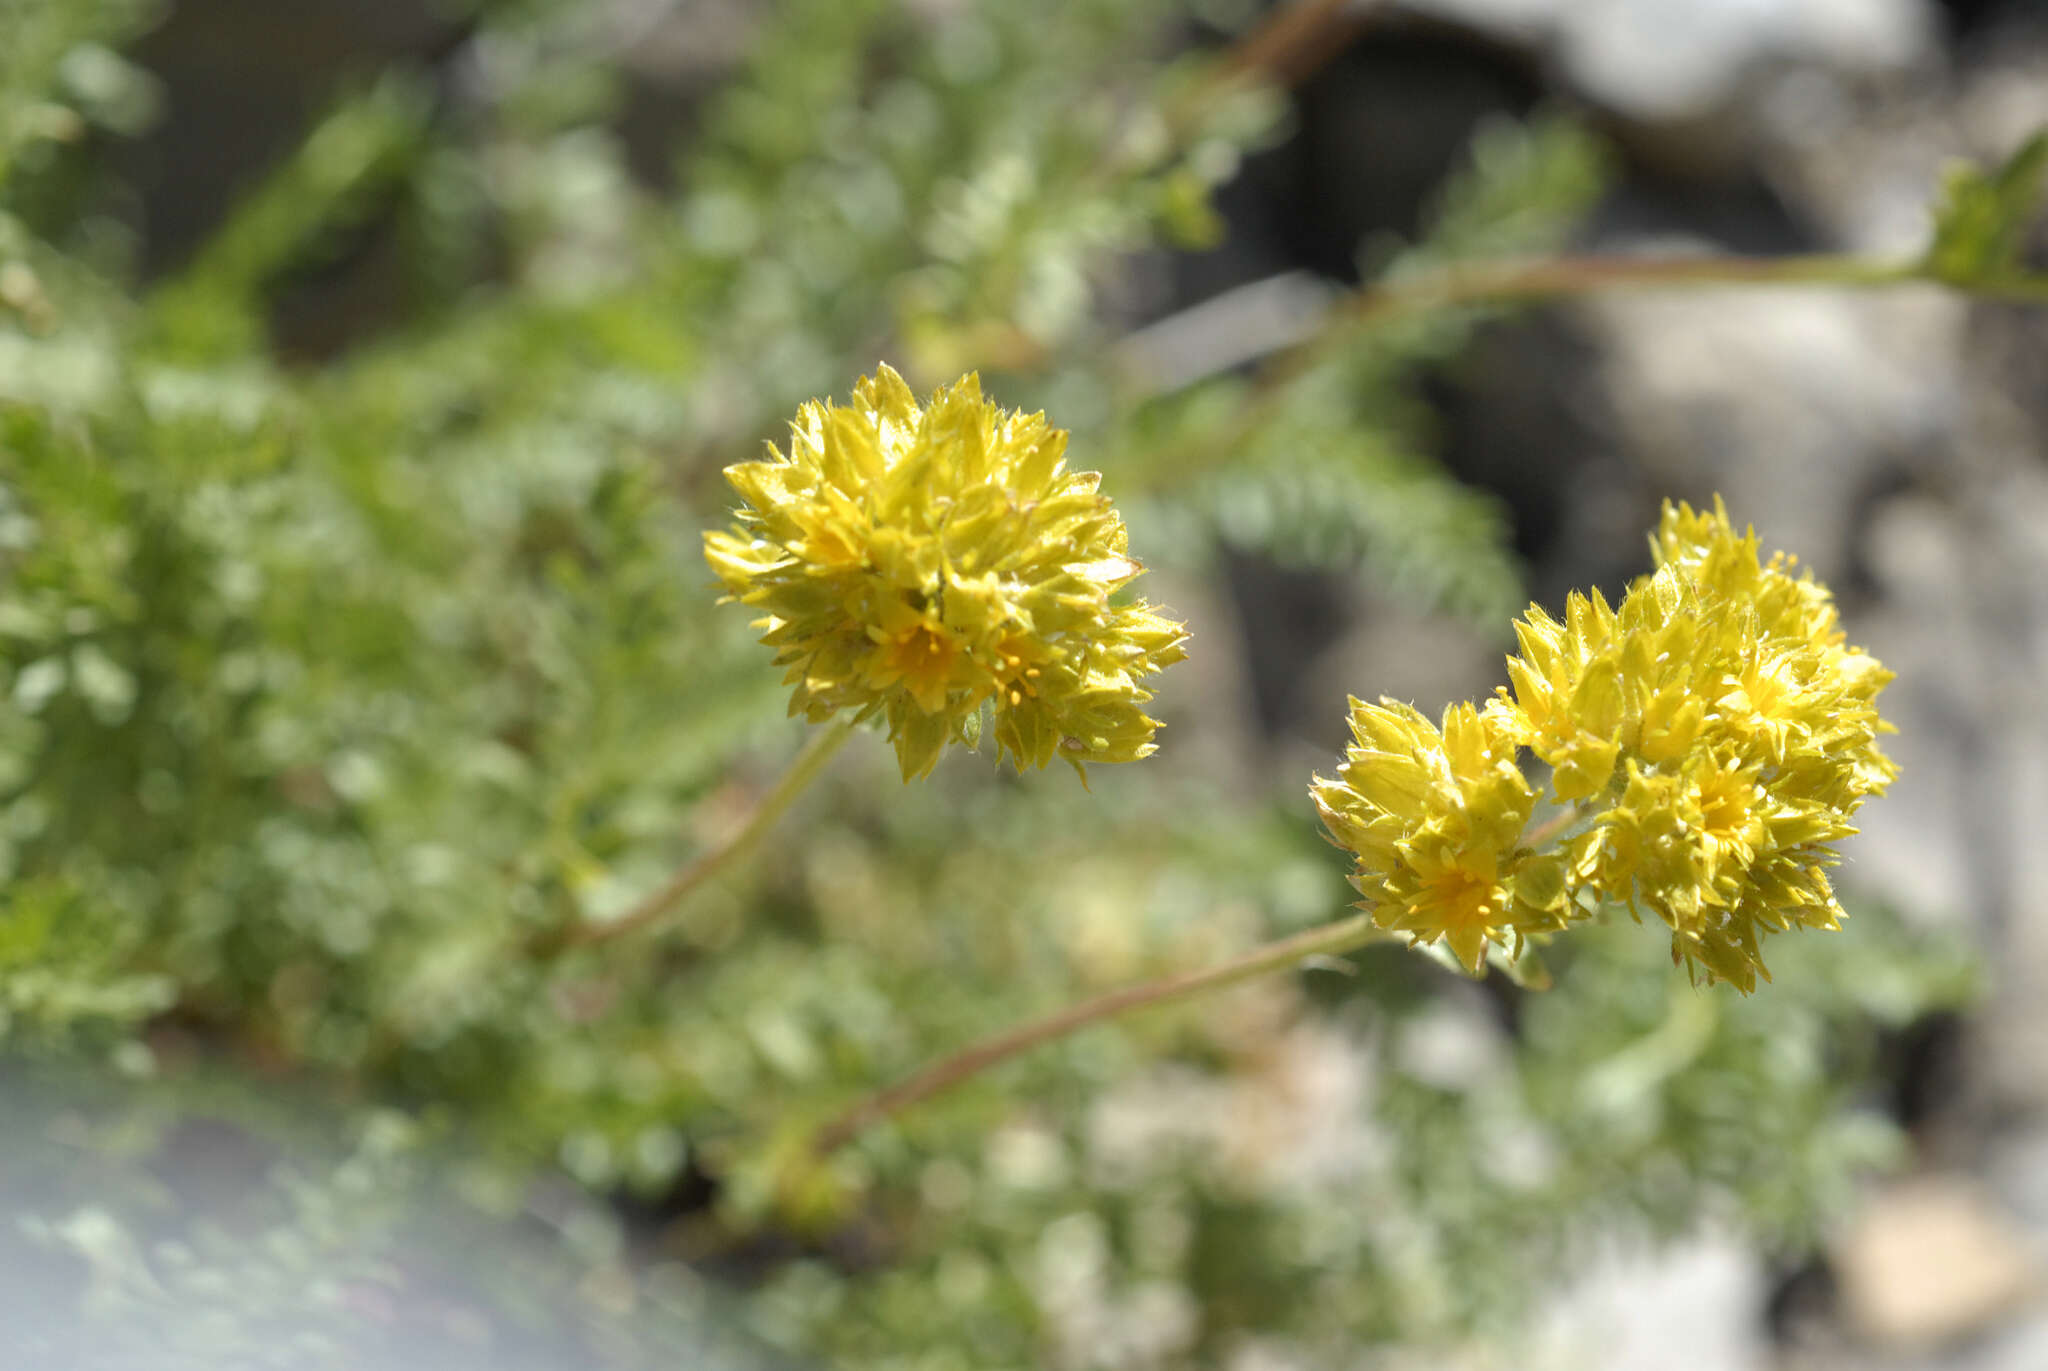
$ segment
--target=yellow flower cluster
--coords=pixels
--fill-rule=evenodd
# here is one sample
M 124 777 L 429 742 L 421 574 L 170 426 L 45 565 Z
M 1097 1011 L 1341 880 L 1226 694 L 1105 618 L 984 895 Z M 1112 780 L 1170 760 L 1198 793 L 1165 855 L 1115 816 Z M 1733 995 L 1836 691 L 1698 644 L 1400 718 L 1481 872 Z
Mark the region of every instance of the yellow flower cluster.
M 1762 562 L 1753 530 L 1737 534 L 1718 500 L 1712 513 L 1667 504 L 1652 542 L 1657 565 L 1613 609 L 1598 592 L 1570 597 L 1561 623 L 1534 606 L 1516 628 L 1521 653 L 1507 660 L 1511 684 L 1483 709 L 1454 705 L 1439 729 L 1407 705 L 1351 703 L 1354 742 L 1336 779 L 1315 778 L 1311 791 L 1332 836 L 1360 858 L 1356 882 L 1382 926 L 1421 943 L 1441 940 L 1476 973 L 1490 943 L 1518 955 L 1524 938 L 1588 918 L 1606 901 L 1652 910 L 1672 929 L 1674 961 L 1747 992 L 1764 975 L 1760 946 L 1766 934 L 1795 927 L 1834 928 L 1842 916 L 1826 872 L 1857 808 L 1897 774 L 1876 741 L 1886 731 L 1874 701 L 1891 675 L 1862 650 L 1845 645 L 1830 594 L 1782 553 Z M 1524 834 L 1537 798 L 1515 758 L 1524 747 L 1549 768 L 1549 800 L 1566 808 L 1560 820 Z
M 1522 834 L 1538 797 L 1517 763 L 1517 738 L 1500 714 L 1460 703 L 1446 710 L 1441 729 L 1409 705 L 1386 700 L 1376 705 L 1351 700 L 1354 742 L 1336 780 L 1315 778 L 1311 791 L 1331 835 L 1360 858 L 1355 883 L 1374 909 L 1378 925 L 1425 943 L 1442 938 L 1465 965 L 1477 971 L 1488 943 L 1562 927 L 1566 920 L 1566 891 L 1560 859 L 1536 855 L 1522 845 Z
M 733 531 L 706 534 L 706 558 L 734 599 L 763 611 L 759 625 L 794 690 L 790 710 L 820 722 L 846 708 L 884 714 L 905 780 L 928 773 L 949 741 L 976 738 L 985 705 L 991 709 L 996 746 L 1020 767 L 1041 767 L 1060 755 L 1085 776 L 1084 763 L 1133 761 L 1155 751 L 1145 678 L 1184 656 L 1185 628 L 1142 603 L 1113 604 L 1112 595 L 1143 571 L 1128 554 L 1126 530 L 1094 473 L 1069 472 L 1063 459 L 1067 433 L 1047 426 L 1043 415 L 1007 413 L 986 401 L 973 374 L 940 391 L 922 408 L 900 375 L 885 365 L 855 386 L 852 405 L 807 402 L 793 421 L 789 453 L 731 466 L 724 473 L 745 502 Z

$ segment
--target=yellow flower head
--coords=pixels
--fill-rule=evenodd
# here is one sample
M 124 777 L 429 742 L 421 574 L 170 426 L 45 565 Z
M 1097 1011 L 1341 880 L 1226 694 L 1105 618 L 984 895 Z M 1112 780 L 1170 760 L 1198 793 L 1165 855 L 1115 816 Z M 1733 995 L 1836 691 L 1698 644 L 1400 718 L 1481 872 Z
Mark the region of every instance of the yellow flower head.
M 1126 530 L 1095 475 L 1066 470 L 1066 435 L 1037 414 L 1007 413 L 986 401 L 973 374 L 941 390 L 922 408 L 900 376 L 885 365 L 855 386 L 852 405 L 807 402 L 792 423 L 789 451 L 727 468 L 725 475 L 744 500 L 735 530 L 706 534 L 706 558 L 734 599 L 763 611 L 759 625 L 793 689 L 791 711 L 819 722 L 844 709 L 878 710 L 886 717 L 905 780 L 929 772 L 949 740 L 972 737 L 987 705 L 998 750 L 1021 767 L 1042 767 L 1057 754 L 1085 774 L 1083 763 L 1130 761 L 1155 751 L 1145 678 L 1184 656 L 1185 629 L 1143 603 L 1115 604 L 1111 596 L 1143 571 L 1128 554 Z
M 1633 584 L 1617 611 L 1575 595 L 1563 626 L 1534 609 L 1518 630 L 1523 652 L 1508 663 L 1512 686 L 1489 707 L 1551 769 L 1554 799 L 1607 806 L 1592 829 L 1571 844 L 1570 869 L 1605 898 L 1648 906 L 1672 928 L 1674 955 L 1705 975 L 1749 990 L 1766 971 L 1759 950 L 1763 934 L 1797 925 L 1832 927 L 1841 915 L 1824 870 L 1837 860 L 1829 844 L 1854 831 L 1848 817 L 1897 773 L 1876 743 L 1885 726 L 1874 702 L 1891 673 L 1843 641 L 1831 595 L 1782 552 L 1763 562 L 1753 529 L 1737 532 L 1719 501 L 1711 513 L 1667 503 L 1651 543 L 1658 568 Z
M 1388 700 L 1373 705 L 1351 700 L 1353 740 L 1336 780 L 1315 777 L 1310 791 L 1332 838 L 1359 858 L 1353 882 L 1373 908 L 1376 924 L 1421 944 L 1443 939 L 1461 962 L 1476 973 L 1490 941 L 1517 951 L 1524 933 L 1563 927 L 1566 897 L 1561 863 L 1517 847 L 1536 797 L 1515 760 L 1515 742 L 1500 717 L 1465 704 L 1447 709 L 1440 729 L 1411 706 Z
M 1562 622 L 1533 607 L 1516 628 L 1521 653 L 1507 660 L 1510 683 L 1478 716 L 1462 705 L 1448 713 L 1441 735 L 1410 709 L 1353 705 L 1354 745 L 1336 783 L 1317 779 L 1312 790 L 1332 835 L 1360 856 L 1360 885 L 1384 927 L 1451 939 L 1462 961 L 1475 968 L 1482 944 L 1584 918 L 1603 901 L 1652 910 L 1672 931 L 1673 955 L 1697 974 L 1750 991 L 1767 972 L 1760 951 L 1765 935 L 1795 927 L 1834 928 L 1842 916 L 1826 873 L 1858 807 L 1897 775 L 1876 741 L 1886 731 L 1875 698 L 1892 676 L 1860 649 L 1845 645 L 1831 595 L 1783 553 L 1761 561 L 1754 531 L 1737 532 L 1718 500 L 1712 513 L 1667 504 L 1651 544 L 1658 565 L 1612 608 L 1598 592 L 1570 596 Z M 1513 800 L 1518 745 L 1549 767 L 1550 799 L 1578 818 L 1551 853 L 1520 845 L 1535 793 Z M 1484 744 L 1453 743 L 1454 724 Z

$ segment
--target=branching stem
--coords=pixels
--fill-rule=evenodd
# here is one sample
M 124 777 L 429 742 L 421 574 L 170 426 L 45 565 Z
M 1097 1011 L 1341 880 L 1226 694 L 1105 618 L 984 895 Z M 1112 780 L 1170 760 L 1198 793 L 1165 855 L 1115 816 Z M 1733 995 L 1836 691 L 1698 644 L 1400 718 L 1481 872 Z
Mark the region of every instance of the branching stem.
M 1945 281 L 1922 260 L 1880 260 L 1844 254 L 1804 254 L 1764 258 L 1700 254 L 1669 256 L 1585 255 L 1467 263 L 1374 283 L 1333 305 L 1312 338 L 1272 357 L 1254 376 L 1251 396 L 1228 425 L 1150 462 L 1147 474 L 1179 481 L 1227 462 L 1285 405 L 1290 386 L 1353 341 L 1359 330 L 1448 309 L 1520 304 L 1623 290 L 1740 286 L 1817 287 L 1881 287 L 1919 284 L 1955 290 L 1981 299 L 2048 305 L 2048 274 L 2018 272 L 1966 282 Z
M 1539 850 L 1547 843 L 1565 833 L 1586 816 L 1588 807 L 1584 803 L 1571 806 L 1550 817 L 1525 836 L 1522 845 L 1534 850 Z
M 1341 955 L 1371 943 L 1397 937 L 1377 927 L 1370 911 L 1255 948 L 1221 965 L 1173 975 L 1107 993 L 996 1034 L 938 1060 L 889 1087 L 867 1097 L 820 1130 L 812 1143 L 815 1156 L 828 1155 L 871 1125 L 950 1088 L 1003 1061 L 1094 1024 L 1144 1008 L 1168 1003 L 1292 967 L 1311 957 Z
M 823 1156 L 835 1151 L 868 1127 L 908 1107 L 939 1094 L 1008 1059 L 1092 1025 L 1145 1008 L 1173 1002 L 1295 966 L 1310 958 L 1338 956 L 1375 942 L 1400 938 L 1378 927 L 1369 911 L 1258 947 L 1220 965 L 1182 973 L 1112 991 L 998 1033 L 933 1062 L 900 1081 L 861 1100 L 819 1131 L 813 1142 L 814 1155 Z M 1539 847 L 1583 817 L 1584 806 L 1573 806 L 1548 819 L 1527 837 L 1528 846 Z
M 743 823 L 727 839 L 691 860 L 624 914 L 614 919 L 581 923 L 572 928 L 561 941 L 563 950 L 613 941 L 632 934 L 661 919 L 698 888 L 719 874 L 745 853 L 772 827 L 851 735 L 859 719 L 843 717 L 819 729 L 774 787 L 761 799 Z

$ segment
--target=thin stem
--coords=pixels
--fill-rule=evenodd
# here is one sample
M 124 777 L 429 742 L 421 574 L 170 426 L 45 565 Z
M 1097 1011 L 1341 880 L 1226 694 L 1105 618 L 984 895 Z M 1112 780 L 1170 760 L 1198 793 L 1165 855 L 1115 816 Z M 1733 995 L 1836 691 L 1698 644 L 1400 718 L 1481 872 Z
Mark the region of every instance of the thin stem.
M 1274 12 L 1227 51 L 1216 69 L 1214 84 L 1225 85 L 1249 78 L 1263 77 L 1290 87 L 1301 83 L 1343 52 L 1353 34 L 1367 26 L 1371 18 L 1355 0 L 1299 0 Z
M 1229 460 L 1257 430 L 1283 408 L 1288 387 L 1349 343 L 1361 329 L 1444 309 L 1533 302 L 1613 290 L 1731 286 L 1870 287 L 1923 284 L 1950 289 L 1980 298 L 2017 303 L 2048 304 L 2048 274 L 2013 273 L 1966 282 L 1943 281 L 1921 260 L 1889 261 L 1835 254 L 1809 254 L 1763 258 L 1717 255 L 1655 256 L 1572 256 L 1457 265 L 1433 274 L 1408 276 L 1371 285 L 1332 307 L 1316 336 L 1273 357 L 1255 376 L 1252 395 L 1232 422 L 1191 445 L 1154 458 L 1145 474 L 1179 480 Z
M 1370 911 L 1255 948 L 1221 965 L 1170 976 L 1113 991 L 991 1036 L 930 1064 L 901 1081 L 862 1100 L 819 1131 L 813 1142 L 814 1155 L 824 1156 L 839 1148 L 872 1124 L 946 1090 L 1003 1061 L 1088 1026 L 1134 1011 L 1178 1000 L 1290 967 L 1309 957 L 1339 955 L 1392 936 L 1376 926 Z
M 1003 1061 L 1094 1024 L 1141 1009 L 1176 1001 L 1281 970 L 1312 957 L 1342 955 L 1374 942 L 1400 937 L 1377 926 L 1371 911 L 1257 947 L 1225 963 L 1114 990 L 996 1034 L 931 1063 L 893 1085 L 866 1097 L 819 1131 L 812 1144 L 815 1156 L 829 1155 L 871 1125 L 950 1088 Z M 1586 806 L 1576 804 L 1545 821 L 1528 835 L 1527 846 L 1539 847 L 1585 816 Z
M 599 922 L 584 922 L 571 928 L 561 942 L 562 949 L 598 944 L 625 937 L 659 920 L 699 887 L 716 876 L 746 852 L 777 821 L 851 735 L 859 719 L 844 716 L 818 731 L 771 791 L 762 798 L 742 825 L 723 842 L 694 858 L 622 916 Z
M 1587 807 L 1584 803 L 1571 806 L 1548 819 L 1527 834 L 1522 845 L 1531 849 L 1540 849 L 1543 845 L 1567 831 L 1587 814 Z

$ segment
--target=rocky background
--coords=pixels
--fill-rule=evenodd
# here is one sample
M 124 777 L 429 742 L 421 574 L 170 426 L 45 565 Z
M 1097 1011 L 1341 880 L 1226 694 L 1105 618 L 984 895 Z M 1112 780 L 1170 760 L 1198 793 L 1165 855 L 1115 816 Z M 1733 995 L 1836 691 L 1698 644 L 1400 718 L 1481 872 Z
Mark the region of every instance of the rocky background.
M 1427 387 L 1446 463 L 1505 504 L 1537 600 L 1593 583 L 1614 592 L 1644 565 L 1641 536 L 1663 497 L 1724 498 L 1774 546 L 1795 547 L 1840 594 L 1851 633 L 1900 676 L 1886 698 L 1905 775 L 1853 845 L 1843 883 L 1922 922 L 1967 931 L 1993 970 L 1988 997 L 1966 1021 L 1925 1024 L 1897 1046 L 1892 1103 L 1919 1142 L 1912 1172 L 1878 1186 L 1821 1255 L 1791 1260 L 1712 1231 L 1660 1256 L 1618 1248 L 1555 1309 L 1521 1366 L 1740 1371 L 1763 1367 L 2031 1371 L 2048 1358 L 2048 896 L 2037 865 L 2048 818 L 2048 360 L 2048 314 L 1917 288 L 1880 293 L 1798 289 L 1639 293 L 1575 301 L 1496 324 Z M 2048 119 L 2048 10 L 2030 0 L 1363 0 L 1333 13 L 1293 75 L 1293 128 L 1223 191 L 1229 239 L 1216 251 L 1138 265 L 1134 330 L 1250 282 L 1358 280 L 1360 245 L 1413 230 L 1470 135 L 1488 116 L 1560 105 L 1585 117 L 1619 149 L 1620 171 L 1577 248 L 1910 253 L 1924 241 L 1930 189 L 1951 157 L 1998 158 Z M 254 174 L 293 144 L 338 76 L 407 56 L 433 65 L 451 91 L 471 77 L 462 25 L 404 0 L 183 0 L 135 54 L 162 82 L 166 118 L 117 152 L 147 270 L 177 264 Z M 1333 580 L 1245 557 L 1232 568 L 1232 603 L 1208 605 L 1206 633 L 1241 635 L 1246 676 L 1209 682 L 1249 754 L 1319 762 L 1339 743 L 1343 693 L 1381 690 L 1422 704 L 1487 693 L 1499 677 L 1500 643 Z M 604 5 L 635 75 L 625 122 L 640 175 L 659 180 L 700 99 L 745 47 L 757 16 L 744 0 Z M 302 356 L 326 356 L 378 321 L 392 297 L 397 247 L 372 228 L 279 303 L 279 335 Z M 1219 27 L 1245 6 L 1217 0 Z

